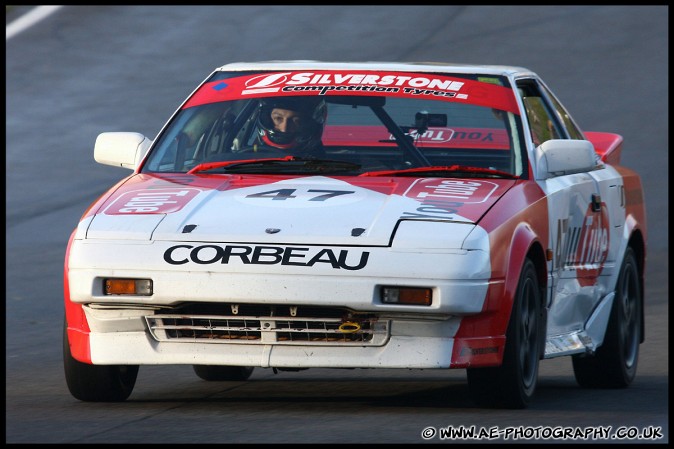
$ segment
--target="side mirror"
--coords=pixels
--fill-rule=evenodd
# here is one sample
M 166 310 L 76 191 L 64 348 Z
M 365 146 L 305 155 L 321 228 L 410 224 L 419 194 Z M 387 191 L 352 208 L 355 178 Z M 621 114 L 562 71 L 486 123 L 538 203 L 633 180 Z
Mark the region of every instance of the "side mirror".
M 590 171 L 595 169 L 598 165 L 598 158 L 592 143 L 586 140 L 575 140 L 555 139 L 544 142 L 535 149 L 535 180 L 542 180 L 557 176 Z
M 99 134 L 96 140 L 94 150 L 94 159 L 99 163 L 114 166 L 119 166 L 133 170 L 139 165 L 152 143 L 153 142 L 140 133 L 130 132 L 107 132 Z

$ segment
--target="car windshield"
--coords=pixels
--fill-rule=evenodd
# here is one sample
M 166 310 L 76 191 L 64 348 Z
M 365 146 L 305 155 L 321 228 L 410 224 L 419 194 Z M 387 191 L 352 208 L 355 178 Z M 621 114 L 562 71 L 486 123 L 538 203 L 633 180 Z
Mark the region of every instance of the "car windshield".
M 379 72 L 353 73 L 341 71 L 303 72 L 224 72 L 216 71 L 180 108 L 160 133 L 141 169 L 143 173 L 196 173 L 203 174 L 238 173 L 291 174 L 314 173 L 373 176 L 380 172 L 392 176 L 409 174 L 411 169 L 430 167 L 437 169 L 412 171 L 419 177 L 470 173 L 493 177 L 522 175 L 524 154 L 520 119 L 513 90 L 506 77 L 399 72 Z

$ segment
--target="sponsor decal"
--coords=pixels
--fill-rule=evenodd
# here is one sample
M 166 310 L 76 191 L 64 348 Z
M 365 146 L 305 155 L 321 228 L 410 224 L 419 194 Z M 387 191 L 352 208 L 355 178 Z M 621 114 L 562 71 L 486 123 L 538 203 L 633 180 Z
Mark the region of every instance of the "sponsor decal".
M 467 132 L 463 131 L 457 131 L 453 138 L 456 140 L 464 140 L 482 142 L 494 142 L 496 136 L 501 142 L 505 137 L 506 141 L 506 145 L 508 145 L 507 140 L 507 135 L 505 131 L 501 130 L 497 130 L 496 133 L 479 131 L 474 131 Z M 505 148 L 509 148 L 508 146 Z
M 357 251 L 342 250 L 334 251 L 328 248 L 267 246 L 253 245 L 220 245 L 210 244 L 200 245 L 178 244 L 167 249 L 164 253 L 164 261 L 172 265 L 182 265 L 190 263 L 201 265 L 224 264 L 240 263 L 246 265 L 276 265 L 312 267 L 317 264 L 327 264 L 334 269 L 359 270 L 366 266 L 369 258 L 369 252 L 361 251 L 359 256 Z
M 202 190 L 190 188 L 158 188 L 156 189 L 148 189 L 125 192 L 115 199 L 103 212 L 108 215 L 151 214 L 173 213 L 180 210 Z
M 487 130 L 474 128 L 457 128 L 431 127 L 421 134 L 414 128 L 410 129 L 408 134 L 413 140 L 415 144 L 431 147 L 454 148 L 460 148 L 467 149 L 471 148 L 509 150 L 510 146 L 506 130 L 491 129 Z M 368 146 L 377 145 L 377 141 L 386 144 L 395 140 L 394 136 L 380 126 L 350 126 L 329 124 L 324 127 L 323 142 L 327 145 L 363 145 Z
M 182 107 L 186 108 L 221 101 L 245 98 L 253 96 L 262 97 L 273 95 L 364 95 L 418 97 L 434 99 L 457 100 L 508 111 L 519 114 L 515 96 L 511 89 L 491 83 L 445 76 L 403 72 L 377 72 L 369 71 L 365 73 L 345 71 L 321 71 L 289 72 L 271 72 L 250 76 L 231 77 L 225 82 L 219 80 L 204 84 Z
M 436 129 L 429 129 L 420 135 L 416 129 L 410 130 L 409 135 L 413 138 L 415 142 L 420 143 L 442 143 L 447 142 L 451 140 L 455 132 L 453 129 L 447 128 L 438 128 Z M 389 134 L 389 140 L 393 140 L 396 138 L 391 134 Z
M 558 230 L 555 254 L 555 266 L 569 270 L 576 269 L 580 286 L 593 285 L 602 270 L 608 254 L 609 244 L 609 224 L 607 208 L 605 203 L 601 203 L 601 209 L 597 211 L 592 211 L 592 204 L 589 204 L 581 223 L 570 223 L 568 218 L 558 220 L 557 226 Z
M 474 146 L 484 147 L 510 149 L 506 132 L 502 130 L 496 130 L 488 132 L 470 129 L 467 131 L 448 128 L 430 128 L 420 135 L 416 129 L 411 129 L 408 135 L 412 137 L 415 143 L 435 144 L 444 143 L 452 141 L 453 143 Z M 388 134 L 388 140 L 395 140 L 392 134 Z
M 414 212 L 404 212 L 401 218 L 444 219 L 452 220 L 460 207 L 466 204 L 471 204 L 485 202 L 497 188 L 497 184 L 486 181 L 469 181 L 457 179 L 420 179 L 410 186 L 403 196 L 415 199 L 421 203 Z
M 465 83 L 457 80 L 433 78 L 412 74 L 408 75 L 347 73 L 326 73 L 304 72 L 299 73 L 283 72 L 254 77 L 246 81 L 242 94 L 252 94 L 284 91 L 288 92 L 310 90 L 323 95 L 332 90 L 352 92 L 356 91 L 375 92 L 399 92 L 402 87 L 404 93 L 415 95 L 440 95 L 454 97 Z M 459 98 L 467 98 L 464 94 Z

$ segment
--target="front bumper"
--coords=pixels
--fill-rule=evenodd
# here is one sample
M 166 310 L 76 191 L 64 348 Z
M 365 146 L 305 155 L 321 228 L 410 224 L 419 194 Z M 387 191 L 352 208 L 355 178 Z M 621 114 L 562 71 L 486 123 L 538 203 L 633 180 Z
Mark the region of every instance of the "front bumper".
M 330 367 L 355 368 L 450 368 L 453 345 L 453 339 L 447 336 L 455 334 L 461 319 L 457 317 L 439 321 L 422 320 L 414 321 L 393 319 L 387 322 L 382 340 L 356 342 L 340 340 L 296 342 L 269 342 L 266 338 L 250 340 L 229 340 L 201 338 L 189 338 L 157 340 L 148 330 L 145 317 L 149 311 L 127 311 L 84 307 L 91 330 L 89 337 L 92 364 L 136 364 L 140 365 L 189 364 L 222 365 L 290 368 Z
M 69 340 L 88 343 L 71 346 L 75 359 L 96 364 L 195 364 L 298 368 L 321 367 L 362 368 L 443 368 L 498 364 L 502 354 L 502 332 L 487 326 L 471 326 L 479 331 L 460 332 L 462 319 L 480 314 L 492 316 L 499 311 L 484 310 L 487 296 L 502 294 L 503 280 L 489 278 L 489 254 L 483 251 L 440 250 L 432 251 L 396 250 L 388 247 L 376 248 L 345 247 L 326 248 L 334 254 L 368 254 L 367 264 L 357 270 L 343 269 L 330 258 L 320 263 L 299 265 L 238 263 L 167 263 L 165 254 L 171 243 L 161 242 L 120 245 L 116 242 L 74 240 L 68 253 L 66 308 L 79 308 L 85 318 L 82 326 L 69 319 Z M 334 310 L 329 319 L 308 316 L 308 321 L 319 320 L 319 328 L 297 326 L 273 315 L 245 315 L 257 319 L 252 323 L 227 321 L 242 317 L 232 315 L 232 306 Z M 381 301 L 380 286 L 430 287 L 433 297 L 431 306 L 387 304 Z M 104 278 L 152 278 L 154 289 L 153 296 L 105 295 L 102 287 Z M 185 305 L 207 307 L 207 311 L 184 310 Z M 288 337 L 287 329 L 277 330 L 289 325 L 300 338 Z M 371 335 L 351 332 L 353 323 Z M 247 326 L 257 334 L 250 338 L 241 330 Z M 312 338 L 302 339 L 308 333 Z

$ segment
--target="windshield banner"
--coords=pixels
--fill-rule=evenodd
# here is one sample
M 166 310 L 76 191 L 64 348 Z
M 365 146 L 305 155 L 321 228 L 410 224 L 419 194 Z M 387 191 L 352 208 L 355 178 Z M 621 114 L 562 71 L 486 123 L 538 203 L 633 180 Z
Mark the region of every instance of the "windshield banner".
M 295 96 L 299 95 L 332 96 L 352 96 L 356 95 L 416 98 L 431 100 L 454 101 L 503 110 L 519 114 L 513 90 L 496 84 L 500 78 L 494 77 L 483 82 L 436 74 L 401 72 L 377 72 L 321 71 L 299 72 L 268 72 L 225 79 L 206 83 L 199 88 L 185 104 L 183 108 L 224 101 L 273 96 Z

